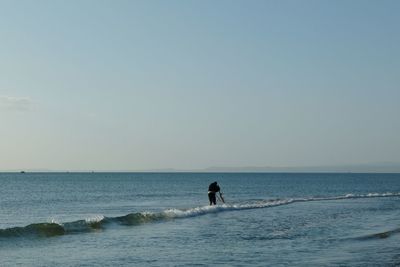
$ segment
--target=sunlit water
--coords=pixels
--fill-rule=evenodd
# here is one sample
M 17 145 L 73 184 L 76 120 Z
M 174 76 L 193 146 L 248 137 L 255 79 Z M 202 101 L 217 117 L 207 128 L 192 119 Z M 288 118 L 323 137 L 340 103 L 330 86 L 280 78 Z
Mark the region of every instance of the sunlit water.
M 214 174 L 196 173 L 37 173 L 13 174 L 2 173 L 0 177 L 0 266 L 189 266 L 193 265 L 258 266 L 400 266 L 400 174 L 288 174 L 280 173 L 268 174 L 218 173 Z M 218 180 L 227 202 L 213 207 L 208 206 L 207 190 L 209 183 Z

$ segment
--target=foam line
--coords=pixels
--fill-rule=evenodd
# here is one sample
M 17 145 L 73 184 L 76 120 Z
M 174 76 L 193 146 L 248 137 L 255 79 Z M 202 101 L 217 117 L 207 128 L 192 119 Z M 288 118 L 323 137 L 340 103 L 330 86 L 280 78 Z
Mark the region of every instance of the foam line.
M 13 227 L 4 229 L 0 229 L 0 238 L 24 237 L 28 238 L 33 237 L 39 238 L 57 236 L 68 234 L 84 233 L 106 229 L 108 225 L 113 224 L 129 226 L 133 226 L 148 223 L 164 221 L 174 219 L 195 217 L 213 213 L 242 210 L 265 208 L 291 204 L 300 202 L 321 201 L 366 198 L 399 197 L 400 193 L 394 193 L 389 192 L 385 193 L 351 194 L 333 197 L 288 198 L 288 199 L 265 200 L 245 202 L 212 206 L 204 206 L 186 209 L 169 209 L 159 212 L 145 212 L 131 213 L 123 216 L 111 217 L 98 216 L 94 218 L 88 218 L 88 219 L 62 223 L 56 222 L 31 224 L 24 227 Z M 384 236 L 399 232 L 400 230 L 396 230 L 365 237 L 367 238 Z

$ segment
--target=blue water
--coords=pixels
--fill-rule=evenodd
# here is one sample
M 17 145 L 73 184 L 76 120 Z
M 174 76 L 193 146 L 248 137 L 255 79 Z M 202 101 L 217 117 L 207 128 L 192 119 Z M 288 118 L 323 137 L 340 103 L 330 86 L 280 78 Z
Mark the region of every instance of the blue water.
M 1 173 L 0 178 L 0 266 L 208 266 L 212 265 L 227 266 L 400 266 L 400 174 L 380 174 L 270 173 L 266 174 L 242 173 L 20 173 Z M 226 202 L 213 207 L 208 206 L 207 190 L 209 183 L 218 181 L 224 193 Z

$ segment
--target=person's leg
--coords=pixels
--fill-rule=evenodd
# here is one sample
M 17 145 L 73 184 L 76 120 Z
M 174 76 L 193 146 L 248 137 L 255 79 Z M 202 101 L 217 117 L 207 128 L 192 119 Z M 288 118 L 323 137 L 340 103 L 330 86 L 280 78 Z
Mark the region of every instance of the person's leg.
M 209 202 L 210 204 L 208 205 L 212 205 L 213 201 L 212 203 L 212 196 L 213 194 L 212 193 L 208 193 Z
M 216 204 L 216 194 L 214 194 L 216 193 L 212 194 L 212 202 L 215 206 Z

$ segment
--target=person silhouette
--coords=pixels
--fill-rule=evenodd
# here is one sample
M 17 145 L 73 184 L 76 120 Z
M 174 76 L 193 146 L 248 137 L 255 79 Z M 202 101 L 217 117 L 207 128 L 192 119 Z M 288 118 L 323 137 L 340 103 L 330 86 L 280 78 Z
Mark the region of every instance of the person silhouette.
M 210 184 L 208 190 L 208 196 L 210 205 L 216 205 L 216 194 L 218 191 L 221 200 L 224 204 L 224 198 L 223 200 L 222 194 L 220 190 L 220 188 L 217 182 L 214 182 Z

